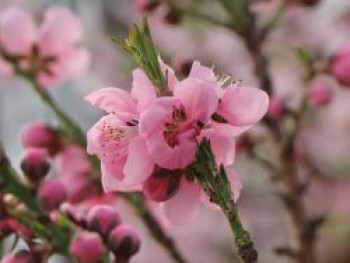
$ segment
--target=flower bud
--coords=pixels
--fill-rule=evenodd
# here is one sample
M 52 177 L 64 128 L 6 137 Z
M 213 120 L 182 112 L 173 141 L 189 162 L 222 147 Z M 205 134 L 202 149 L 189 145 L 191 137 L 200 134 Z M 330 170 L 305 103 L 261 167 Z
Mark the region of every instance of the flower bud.
M 57 209 L 60 205 L 62 203 L 67 199 L 67 192 L 63 184 L 60 180 L 61 179 L 48 179 L 43 182 L 39 188 L 38 195 L 40 201 L 43 207 L 48 210 L 52 210 Z
M 14 253 L 9 254 L 4 257 L 1 262 L 4 263 L 33 263 L 37 262 L 35 259 L 35 258 L 29 251 L 22 249 Z
M 275 118 L 279 118 L 283 116 L 285 113 L 285 109 L 284 100 L 278 97 L 272 97 L 269 102 L 269 107 L 268 111 L 269 115 Z
M 340 84 L 347 87 L 350 87 L 350 45 L 346 45 L 342 47 L 336 52 L 336 53 L 331 62 L 331 71 L 333 75 Z
M 117 259 L 122 260 L 128 260 L 132 256 L 137 253 L 140 247 L 140 239 L 138 233 L 132 228 L 128 226 L 124 225 L 119 225 L 111 231 L 108 237 L 108 247 L 115 255 Z
M 36 122 L 32 122 L 27 124 L 22 127 L 21 134 L 21 141 L 23 146 L 27 148 L 31 147 L 42 148 L 46 148 L 50 154 L 54 155 L 60 148 L 60 141 L 59 137 L 57 133 L 54 129 L 43 122 L 38 121 Z
M 160 3 L 161 3 L 160 0 L 135 0 L 134 5 L 135 5 L 135 9 L 140 13 L 144 13 L 151 12 L 155 10 L 159 7 Z
M 176 174 L 176 171 L 172 171 L 160 168 L 156 168 L 154 172 L 143 184 L 143 192 L 147 198 L 159 202 L 163 202 L 169 199 L 175 195 L 179 189 L 180 179 L 180 175 Z
M 89 211 L 87 215 L 87 226 L 89 230 L 99 232 L 103 237 L 107 237 L 108 233 L 114 228 L 121 223 L 121 219 L 119 214 L 113 207 L 106 205 L 97 205 L 92 208 Z
M 331 90 L 325 82 L 320 80 L 316 80 L 318 81 L 313 82 L 308 92 L 308 97 L 311 104 L 316 107 L 320 107 L 328 105 L 332 99 L 333 95 L 332 91 Z
M 43 148 L 29 148 L 26 152 L 20 166 L 27 179 L 32 183 L 37 183 L 39 182 L 46 176 L 50 169 L 50 165 L 48 161 L 49 156 L 47 150 Z
M 96 263 L 100 261 L 103 257 L 105 253 L 105 248 L 101 239 L 96 233 L 84 232 L 80 232 L 72 241 L 69 248 L 70 252 L 76 260 L 80 263 Z

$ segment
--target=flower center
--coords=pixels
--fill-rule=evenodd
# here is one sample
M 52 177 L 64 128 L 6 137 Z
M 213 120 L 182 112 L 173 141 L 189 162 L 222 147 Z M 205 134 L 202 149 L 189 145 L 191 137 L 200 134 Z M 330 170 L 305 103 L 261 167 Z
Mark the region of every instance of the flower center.
M 174 105 L 173 110 L 171 116 L 164 126 L 164 137 L 169 146 L 174 147 L 179 143 L 178 139 L 178 135 L 180 131 L 182 125 L 186 120 L 186 114 L 183 106 L 178 107 L 177 109 Z

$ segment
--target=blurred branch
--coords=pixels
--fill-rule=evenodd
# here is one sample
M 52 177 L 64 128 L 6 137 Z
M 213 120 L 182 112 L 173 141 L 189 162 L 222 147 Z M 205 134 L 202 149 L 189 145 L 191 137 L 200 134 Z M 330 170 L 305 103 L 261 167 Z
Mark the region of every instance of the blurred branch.
M 145 207 L 143 198 L 142 198 L 141 194 L 136 193 L 132 194 L 126 194 L 123 194 L 124 199 L 133 206 L 136 212 L 142 220 L 146 226 L 147 226 L 148 230 L 155 240 L 167 250 L 174 261 L 180 263 L 186 263 L 186 261 L 179 251 L 175 244 L 173 239 L 167 235 L 152 213 Z

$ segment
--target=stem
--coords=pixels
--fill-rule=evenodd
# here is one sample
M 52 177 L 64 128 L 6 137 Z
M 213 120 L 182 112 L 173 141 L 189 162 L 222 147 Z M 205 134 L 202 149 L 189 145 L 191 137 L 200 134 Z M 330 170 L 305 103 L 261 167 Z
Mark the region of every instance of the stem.
M 177 248 L 172 238 L 167 235 L 161 226 L 157 221 L 151 212 L 147 209 L 145 205 L 142 196 L 139 194 L 136 193 L 132 194 L 124 194 L 123 196 L 125 200 L 133 206 L 136 212 L 142 220 L 155 240 L 165 248 L 169 253 L 174 261 L 181 263 L 186 263 L 186 261 Z

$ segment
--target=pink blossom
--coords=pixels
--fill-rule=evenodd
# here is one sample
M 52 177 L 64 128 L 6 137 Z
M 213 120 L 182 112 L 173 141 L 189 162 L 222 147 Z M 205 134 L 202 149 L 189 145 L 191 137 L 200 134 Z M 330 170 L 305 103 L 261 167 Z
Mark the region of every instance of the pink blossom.
M 220 99 L 220 103 L 218 107 L 217 114 L 223 118 L 213 122 L 212 127 L 220 133 L 229 136 L 237 136 L 249 129 L 261 119 L 267 112 L 269 104 L 269 98 L 266 92 L 256 88 L 248 87 L 244 87 L 237 85 L 231 85 L 222 92 Z
M 317 107 L 321 107 L 327 105 L 331 102 L 333 95 L 332 91 L 331 90 L 325 81 L 321 80 L 317 80 L 312 83 L 312 84 L 309 90 L 308 91 L 308 97 L 312 105 Z
M 40 84 L 45 88 L 57 85 L 67 80 L 80 75 L 86 70 L 89 60 L 89 55 L 86 49 L 76 46 L 82 39 L 82 25 L 78 17 L 68 9 L 61 7 L 52 7 L 46 11 L 42 25 L 38 29 L 32 16 L 25 11 L 17 7 L 14 7 L 7 10 L 1 18 L 0 25 L 0 41 L 5 53 L 15 58 L 14 63 L 21 69 L 35 74 Z
M 87 96 L 86 99 L 93 105 L 100 108 L 109 114 L 100 119 L 89 131 L 87 135 L 88 141 L 88 147 L 87 149 L 90 154 L 95 154 L 101 159 L 102 165 L 102 180 L 105 190 L 117 190 L 110 187 L 123 180 L 124 185 L 133 186 L 138 185 L 146 179 L 153 170 L 153 163 L 148 154 L 145 143 L 138 134 L 140 113 L 157 99 L 157 95 L 156 90 L 151 82 L 142 70 L 136 69 L 133 73 L 133 81 L 132 88 L 130 93 L 118 88 L 107 88 L 99 90 Z M 169 86 L 173 85 L 176 80 L 170 75 L 174 74 L 169 70 L 168 72 Z M 133 164 L 138 163 L 137 167 Z
M 338 49 L 332 61 L 331 62 L 331 69 L 332 73 L 338 82 L 346 87 L 350 87 L 350 45 L 344 45 Z

